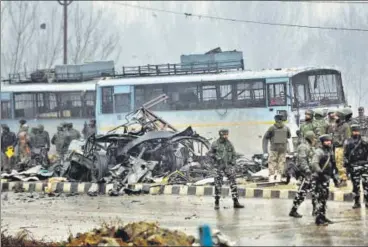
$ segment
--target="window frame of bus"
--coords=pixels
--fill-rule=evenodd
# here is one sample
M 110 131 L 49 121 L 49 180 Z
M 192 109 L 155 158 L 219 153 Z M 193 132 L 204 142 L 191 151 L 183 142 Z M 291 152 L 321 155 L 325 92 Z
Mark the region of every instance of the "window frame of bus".
M 89 90 L 83 95 L 84 91 L 65 91 L 57 92 L 53 91 L 37 92 L 21 92 L 13 93 L 14 115 L 14 119 L 23 118 L 28 118 L 25 116 L 16 116 L 16 104 L 26 100 L 16 100 L 16 96 L 23 95 L 27 94 L 32 95 L 32 105 L 31 110 L 32 108 L 36 115 L 40 114 L 39 108 L 43 106 L 39 106 L 39 95 L 46 95 L 50 96 L 50 94 L 55 94 L 55 101 L 52 101 L 56 104 L 55 111 L 57 116 L 48 117 L 46 116 L 36 116 L 37 119 L 55 119 L 57 118 L 70 119 L 89 118 L 94 117 L 95 114 L 88 114 L 86 101 L 86 97 L 85 97 L 87 93 L 94 93 L 94 100 L 96 96 L 96 92 Z M 77 101 L 81 104 L 80 108 L 80 112 L 82 116 L 64 116 L 63 109 L 59 109 L 61 101 L 62 96 L 67 93 L 74 94 L 78 93 L 80 96 L 80 100 Z M 48 100 L 42 99 L 43 105 Z M 95 106 L 93 106 L 92 105 L 93 112 L 94 113 Z M 51 112 L 51 109 L 48 109 L 49 113 Z M 96 100 L 94 101 L 94 105 L 96 104 Z M 28 109 L 26 108 L 19 108 L 22 109 Z M 66 110 L 71 110 L 70 108 Z
M 267 95 L 268 107 L 274 107 L 283 106 L 287 106 L 287 83 L 288 82 L 285 81 L 281 82 L 267 83 Z M 271 100 L 270 89 L 271 85 L 273 88 L 273 92 L 275 92 L 275 86 L 278 85 L 282 85 L 283 83 L 284 91 L 284 103 L 282 104 L 271 104 Z M 273 93 L 274 95 L 276 94 L 274 93 Z M 276 98 L 275 96 L 274 98 Z
M 119 114 L 129 112 L 131 111 L 132 94 L 131 92 L 127 93 L 115 93 L 115 91 L 114 86 L 105 86 L 101 87 L 101 93 L 100 100 L 101 98 L 100 104 L 101 114 Z M 128 95 L 129 99 L 129 103 L 127 107 L 126 111 L 117 111 L 116 106 L 117 101 L 115 97 L 121 95 Z M 107 90 L 109 90 L 105 96 L 104 92 Z M 103 97 L 106 96 L 106 98 Z
M 142 104 L 141 99 L 142 95 L 146 96 L 146 92 L 147 88 L 153 90 L 152 88 L 159 89 L 169 96 L 168 102 L 168 107 L 157 106 L 152 108 L 152 110 L 159 111 L 177 111 L 200 110 L 207 110 L 231 108 L 246 108 L 267 107 L 266 102 L 267 98 L 266 93 L 266 82 L 264 78 L 258 79 L 227 80 L 211 82 L 207 81 L 199 82 L 177 83 L 159 84 L 150 84 L 135 86 L 134 91 L 135 95 L 134 100 L 134 106 L 135 110 L 139 107 L 138 104 Z M 172 90 L 174 87 L 179 85 L 188 88 L 196 88 L 196 93 L 195 93 L 199 103 L 194 106 L 196 107 L 184 107 L 181 109 L 173 109 L 171 100 L 172 100 L 170 96 L 174 93 L 180 93 L 180 90 Z M 239 95 L 238 84 L 243 84 L 248 85 L 249 89 L 244 89 L 243 92 L 247 90 L 250 92 L 250 99 L 238 99 Z M 205 90 L 216 90 L 216 100 L 203 100 L 205 98 L 211 99 L 211 97 L 205 97 L 204 95 Z M 257 105 L 251 105 L 245 101 L 249 101 L 253 102 L 257 99 L 255 92 L 257 90 L 262 90 L 263 97 L 256 100 L 261 103 Z M 222 86 L 230 86 L 230 92 L 225 93 L 223 97 L 221 87 Z M 253 88 L 257 83 L 263 87 L 260 88 Z M 139 93 L 139 98 L 137 91 L 139 91 L 142 90 L 143 94 Z M 231 95 L 231 100 L 226 98 Z M 152 99 L 145 99 L 146 102 Z M 213 105 L 213 101 L 218 102 Z M 212 89 L 205 87 L 213 87 Z M 210 102 L 207 104 L 203 103 Z

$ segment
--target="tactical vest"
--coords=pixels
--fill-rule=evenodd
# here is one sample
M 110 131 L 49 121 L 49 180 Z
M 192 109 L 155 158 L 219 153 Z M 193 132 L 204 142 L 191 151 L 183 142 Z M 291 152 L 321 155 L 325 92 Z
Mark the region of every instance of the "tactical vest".
M 274 127 L 273 142 L 275 144 L 286 144 L 287 142 L 287 128 L 288 127 L 284 126 L 281 128 Z
M 324 169 L 323 172 L 323 174 L 330 176 L 332 175 L 332 153 L 328 151 L 321 148 L 318 149 L 323 152 L 324 155 L 322 157 L 319 161 L 319 165 L 320 169 Z M 327 163 L 329 156 L 330 158 L 330 159 L 327 165 L 326 163 L 326 161 Z
M 33 145 L 37 148 L 41 148 L 46 146 L 47 145 L 46 141 L 44 137 L 45 136 L 40 133 L 36 134 L 35 134 L 34 138 L 34 142 Z

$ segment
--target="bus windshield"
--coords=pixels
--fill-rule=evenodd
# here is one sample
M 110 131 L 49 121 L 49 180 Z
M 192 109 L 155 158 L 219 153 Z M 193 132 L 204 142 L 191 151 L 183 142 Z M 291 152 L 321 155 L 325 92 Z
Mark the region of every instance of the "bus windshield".
M 344 94 L 341 77 L 341 74 L 331 70 L 326 70 L 322 71 L 311 71 L 302 73 L 297 75 L 292 78 L 294 93 L 293 108 L 299 107 L 303 108 L 306 107 L 323 106 L 327 106 L 341 104 L 345 103 L 345 99 Z

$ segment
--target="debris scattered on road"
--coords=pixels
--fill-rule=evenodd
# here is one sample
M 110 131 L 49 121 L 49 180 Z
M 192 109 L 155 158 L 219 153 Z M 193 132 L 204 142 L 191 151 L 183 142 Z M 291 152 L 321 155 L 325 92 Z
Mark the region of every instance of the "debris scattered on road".
M 95 229 L 90 232 L 84 233 L 79 233 L 74 236 L 70 236 L 67 241 L 56 243 L 49 243 L 41 241 L 37 241 L 32 238 L 28 230 L 24 229 L 14 237 L 7 235 L 5 230 L 1 230 L 1 240 L 2 246 L 7 247 L 18 246 L 27 247 L 44 246 L 42 247 L 79 246 L 198 246 L 198 241 L 193 236 L 189 236 L 180 231 L 161 228 L 157 223 L 139 222 L 135 223 L 131 223 L 124 226 L 118 225 L 109 226 L 105 223 L 100 229 Z M 215 246 L 231 246 L 232 243 L 218 231 L 214 231 L 213 236 Z

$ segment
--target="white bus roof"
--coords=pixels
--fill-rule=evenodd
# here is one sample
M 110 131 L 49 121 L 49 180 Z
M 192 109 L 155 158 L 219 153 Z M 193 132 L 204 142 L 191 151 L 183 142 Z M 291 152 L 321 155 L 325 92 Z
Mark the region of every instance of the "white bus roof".
M 275 69 L 262 70 L 258 71 L 246 71 L 226 72 L 219 74 L 182 75 L 164 76 L 157 76 L 141 77 L 112 79 L 101 80 L 96 83 L 101 86 L 129 85 L 161 84 L 172 83 L 201 82 L 199 81 L 223 81 L 230 80 L 251 79 L 272 78 L 291 77 L 299 73 L 308 71 L 319 70 L 336 70 L 336 68 L 328 67 L 305 67 L 301 68 Z
M 1 92 L 16 92 L 14 93 L 21 92 L 61 92 L 84 91 L 95 91 L 96 81 L 91 82 L 69 83 L 40 83 L 26 84 L 6 85 L 2 85 L 1 88 Z

